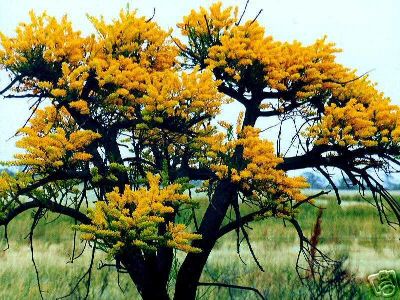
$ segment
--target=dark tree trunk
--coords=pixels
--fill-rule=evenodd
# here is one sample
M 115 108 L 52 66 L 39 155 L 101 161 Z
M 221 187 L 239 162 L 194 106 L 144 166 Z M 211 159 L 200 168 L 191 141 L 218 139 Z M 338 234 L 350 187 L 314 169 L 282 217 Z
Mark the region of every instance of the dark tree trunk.
M 227 178 L 218 183 L 210 203 L 205 213 L 199 228 L 198 232 L 202 235 L 202 239 L 194 241 L 192 246 L 199 248 L 203 251 L 199 253 L 188 253 L 178 272 L 175 288 L 174 300 L 195 300 L 199 280 L 208 258 L 218 239 L 219 235 L 219 230 L 222 224 L 230 204 L 237 200 L 237 186 Z M 169 299 L 167 288 L 167 283 L 172 264 L 172 252 L 165 251 L 165 249 L 160 249 L 160 252 L 155 256 L 151 256 L 138 254 L 137 258 L 128 252 L 128 255 L 122 255 L 121 260 L 135 284 L 144 300 L 154 300 L 156 299 L 165 300 Z M 246 111 L 243 126 L 254 126 L 258 116 L 255 109 L 259 106 L 254 104 L 246 107 Z M 233 161 L 236 166 L 239 170 L 243 168 L 243 146 L 238 146 L 235 150 Z
M 159 265 L 155 256 L 148 256 L 144 257 L 137 249 L 129 249 L 133 251 L 127 251 L 119 256 L 118 259 L 120 259 L 122 264 L 126 269 L 131 278 L 138 290 L 143 300 L 170 300 L 167 290 L 167 281 L 158 267 Z
M 194 242 L 193 246 L 203 249 L 201 253 L 189 253 L 186 257 L 178 273 L 175 289 L 174 300 L 190 300 L 195 299 L 196 295 L 197 285 L 204 267 L 211 251 L 215 245 L 218 238 L 218 231 L 226 214 L 228 208 L 232 200 L 236 194 L 236 188 L 234 184 L 227 180 L 225 180 L 220 182 L 216 188 L 212 201 L 206 211 L 198 232 L 202 234 L 202 239 Z

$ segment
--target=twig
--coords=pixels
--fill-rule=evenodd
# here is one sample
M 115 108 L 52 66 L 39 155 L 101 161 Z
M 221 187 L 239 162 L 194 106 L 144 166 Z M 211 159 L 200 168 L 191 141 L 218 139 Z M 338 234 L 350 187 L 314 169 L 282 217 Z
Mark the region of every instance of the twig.
M 42 300 L 44 299 L 43 297 L 42 288 L 41 290 L 40 278 L 37 266 L 35 260 L 34 255 L 33 240 L 33 236 L 34 230 L 38 224 L 38 223 L 40 219 L 43 215 L 43 211 L 45 211 L 41 208 L 39 208 L 36 212 L 34 216 L 34 220 L 31 227 L 29 234 L 30 247 L 31 255 L 31 259 L 34 266 L 39 293 Z
M 350 80 L 344 82 L 332 80 L 327 80 L 324 82 L 331 82 L 343 85 L 343 86 L 347 84 L 348 83 L 350 83 L 362 78 L 363 77 L 367 75 L 371 72 L 375 70 L 376 69 L 372 69 L 368 71 L 357 77 Z
M 293 209 L 297 208 L 298 207 L 304 203 L 306 203 L 313 199 L 314 199 L 322 195 L 325 195 L 330 193 L 332 191 L 330 190 L 326 191 L 320 191 L 319 193 L 312 195 L 301 201 L 296 203 L 296 204 L 293 205 Z
M 216 283 L 202 282 L 198 282 L 197 285 L 200 286 L 213 286 L 230 288 L 246 290 L 249 290 L 255 292 L 260 298 L 264 300 L 266 299 L 261 293 L 258 289 L 252 287 L 236 285 L 223 283 Z
M 211 30 L 208 22 L 207 17 L 205 14 L 204 17 L 208 33 L 210 38 L 212 37 Z
M 147 22 L 145 23 L 150 23 L 148 22 L 152 21 L 153 17 L 154 18 L 156 10 L 155 6 L 153 9 L 153 13 L 151 17 L 145 21 Z
M 30 108 L 32 111 L 30 115 L 27 119 L 22 127 L 11 137 L 6 141 L 8 141 L 14 137 L 17 136 L 18 132 L 22 129 L 25 128 L 33 116 L 36 112 L 41 102 L 41 98 L 40 96 Z
M 316 167 L 316 168 L 328 181 L 334 190 L 339 206 L 341 203 L 341 199 L 338 188 L 337 187 L 328 173 L 320 167 Z
M 77 289 L 79 285 L 84 279 L 87 275 L 88 276 L 88 280 L 86 282 L 86 293 L 84 298 L 82 298 L 86 300 L 88 298 L 91 280 L 92 268 L 93 268 L 94 258 L 96 247 L 96 242 L 94 242 L 94 243 L 91 256 L 90 264 L 88 269 L 80 278 L 77 282 L 74 287 L 70 292 L 70 293 L 64 296 L 55 299 L 62 299 L 70 297 Z
M 245 7 L 238 21 L 238 22 L 235 23 L 236 26 L 238 26 L 241 22 L 244 15 L 247 9 L 247 7 L 249 3 L 250 0 L 247 0 L 245 6 Z
M 21 79 L 21 78 L 20 74 L 19 76 L 16 76 L 4 89 L 0 91 L 0 95 L 1 95 L 12 87 L 15 83 Z
M 236 201 L 233 205 L 236 217 L 236 221 L 237 220 L 239 224 L 238 228 L 240 228 L 243 234 L 245 240 L 248 246 L 250 252 L 256 264 L 260 270 L 264 272 L 264 270 L 257 258 L 251 245 L 249 237 L 241 221 L 241 219 L 238 202 Z
M 263 10 L 264 9 L 260 9 L 260 10 L 255 17 L 251 22 L 250 25 L 252 25 L 257 19 L 262 12 Z
M 33 98 L 39 98 L 43 96 L 41 95 L 36 94 L 32 94 L 28 93 L 30 94 L 17 95 L 13 94 L 4 95 L 3 97 L 7 99 L 14 98 L 18 99 Z

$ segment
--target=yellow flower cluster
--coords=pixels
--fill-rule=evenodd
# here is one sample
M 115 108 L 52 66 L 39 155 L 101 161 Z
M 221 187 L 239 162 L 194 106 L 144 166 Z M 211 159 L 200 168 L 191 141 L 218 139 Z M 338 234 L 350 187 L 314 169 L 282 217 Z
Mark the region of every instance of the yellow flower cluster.
M 338 145 L 345 147 L 353 147 L 358 146 L 371 147 L 380 145 L 397 145 L 400 141 L 400 108 L 396 105 L 391 104 L 389 98 L 376 98 L 369 102 L 364 104 L 357 99 L 353 98 L 341 106 L 339 106 L 333 103 L 325 108 L 324 115 L 321 122 L 309 128 L 306 134 L 315 139 L 315 144 L 319 145 L 323 144 Z
M 99 134 L 88 130 L 77 130 L 65 109 L 59 111 L 53 106 L 49 106 L 45 108 L 37 111 L 35 115 L 30 121 L 29 125 L 20 129 L 18 132 L 24 136 L 16 143 L 18 147 L 24 149 L 26 153 L 20 153 L 15 155 L 16 160 L 12 162 L 15 165 L 26 165 L 36 170 L 43 170 L 47 168 L 57 168 L 62 166 L 68 162 L 86 161 L 92 158 L 90 154 L 84 152 L 84 148 L 97 139 L 101 137 Z
M 84 85 L 89 75 L 89 67 L 83 64 L 75 67 L 71 67 L 68 63 L 64 62 L 61 64 L 62 76 L 58 79 L 57 84 L 60 91 L 65 90 L 65 94 L 61 94 L 60 97 L 65 97 L 67 90 L 78 92 L 82 91 Z M 52 94 L 56 97 L 58 97 L 54 94 L 54 90 L 52 90 Z
M 193 32 L 199 35 L 206 35 L 210 34 L 217 37 L 225 31 L 232 27 L 237 21 L 238 8 L 229 7 L 225 9 L 222 9 L 222 2 L 216 2 L 208 9 L 201 7 L 199 11 L 191 10 L 190 14 L 184 17 L 183 22 L 176 25 L 180 28 L 182 34 L 186 36 Z
M 296 96 L 301 99 L 310 97 L 317 94 L 319 90 L 340 86 L 339 81 L 352 79 L 355 75 L 341 65 L 335 62 L 335 53 L 341 51 L 334 47 L 334 44 L 325 42 L 325 37 L 308 46 L 303 46 L 300 42 L 284 43 L 273 40 L 271 36 L 265 36 L 265 29 L 256 21 L 248 21 L 242 25 L 233 25 L 237 16 L 235 12 L 232 16 L 232 7 L 221 11 L 221 2 L 212 5 L 209 11 L 201 8 L 199 12 L 192 11 L 179 26 L 185 29 L 181 32 L 193 41 L 193 35 L 202 36 L 208 32 L 204 17 L 205 15 L 210 19 L 209 23 L 213 24 L 215 18 L 216 23 L 221 25 L 224 30 L 217 41 L 209 45 L 207 57 L 204 61 L 209 69 L 222 71 L 233 80 L 239 82 L 244 75 L 258 76 L 264 86 L 279 91 L 286 91 L 292 88 L 296 88 Z M 189 47 L 195 48 L 199 46 L 193 42 Z M 259 72 L 261 69 L 261 74 L 255 74 L 248 69 Z M 218 14 L 212 13 L 219 10 Z M 187 28 L 191 28 L 190 32 Z
M 164 31 L 154 22 L 138 16 L 135 12 L 121 11 L 118 19 L 108 23 L 102 18 L 89 17 L 97 32 L 97 36 L 93 35 L 86 38 L 81 37 L 79 32 L 73 31 L 70 23 L 65 16 L 59 21 L 45 14 L 38 16 L 31 12 L 31 24 L 22 24 L 17 29 L 17 38 L 8 38 L 2 34 L 2 46 L 4 50 L 0 54 L 0 64 L 24 76 L 28 73 L 28 79 L 21 82 L 18 88 L 31 91 L 36 94 L 43 93 L 52 97 L 58 102 L 68 102 L 67 109 L 72 108 L 83 114 L 90 114 L 91 101 L 97 98 L 96 107 L 104 108 L 108 112 L 117 106 L 121 113 L 130 118 L 139 117 L 137 107 L 143 108 L 143 121 L 155 120 L 161 122 L 166 117 L 178 116 L 187 120 L 201 115 L 214 116 L 219 112 L 222 101 L 217 88 L 220 83 L 213 78 L 213 73 L 208 70 L 201 71 L 197 68 L 189 72 L 182 71 L 177 61 L 178 49 L 172 42 L 169 31 Z M 230 13 L 230 9 L 219 13 L 220 5 L 213 9 L 212 17 L 223 20 Z M 90 92 L 90 98 L 82 93 L 84 87 L 90 80 L 98 90 Z M 39 49 L 35 56 L 28 52 L 33 49 Z M 223 25 L 216 22 L 218 28 Z M 38 65 L 36 69 L 31 68 Z
M 384 99 L 387 99 L 382 92 L 379 92 L 376 88 L 376 84 L 370 81 L 366 75 L 361 78 L 355 77 L 354 74 L 353 78 L 348 80 L 342 79 L 343 84 L 337 85 L 332 90 L 332 96 L 337 99 L 341 102 L 344 103 L 348 101 L 353 98 L 364 105 L 368 106 L 371 101 L 387 101 Z
M 14 175 L 11 175 L 5 171 L 0 172 L 0 199 L 4 198 L 5 199 L 10 198 L 8 199 L 12 199 L 13 193 L 17 192 L 19 189 L 24 188 L 33 180 L 31 175 L 24 172 L 18 172 Z
M 246 86 L 256 81 L 259 86 L 273 91 L 286 92 L 292 92 L 289 99 L 281 98 L 279 102 L 290 101 L 306 102 L 314 97 L 313 101 L 321 101 L 312 108 L 302 111 L 307 114 L 315 114 L 314 107 L 321 107 L 328 103 L 321 122 L 307 130 L 306 135 L 314 138 L 317 144 L 338 144 L 342 146 L 376 146 L 380 144 L 397 143 L 400 131 L 398 107 L 391 104 L 389 99 L 384 97 L 366 77 L 358 78 L 355 72 L 343 66 L 335 61 L 337 52 L 341 51 L 332 43 L 327 43 L 325 37 L 308 46 L 304 46 L 300 42 L 284 43 L 273 40 L 271 36 L 266 36 L 264 29 L 257 21 L 249 21 L 241 25 L 232 26 L 236 17 L 231 8 L 222 10 L 221 3 L 213 5 L 208 11 L 202 8 L 197 12 L 192 11 L 190 15 L 184 18 L 186 25 L 182 33 L 190 38 L 188 47 L 194 54 L 202 45 L 202 40 L 192 37 L 210 34 L 204 19 L 204 14 L 211 20 L 207 23 L 212 23 L 211 19 L 215 17 L 218 24 L 226 24 L 220 32 L 218 41 L 214 40 L 203 50 L 207 53 L 204 62 L 207 68 L 211 69 L 216 74 L 237 84 Z M 262 103 L 267 107 L 273 103 Z M 198 58 L 193 57 L 194 62 Z
M 118 104 L 122 103 L 132 105 L 133 95 L 142 95 L 146 90 L 146 82 L 152 72 L 158 72 L 171 69 L 176 63 L 177 49 L 169 38 L 170 32 L 163 31 L 157 24 L 142 17 L 138 17 L 135 12 L 127 12 L 121 11 L 120 18 L 107 25 L 103 18 L 89 17 L 98 32 L 98 36 L 81 37 L 80 32 L 73 30 L 71 24 L 65 16 L 59 21 L 45 13 L 38 16 L 30 11 L 31 23 L 21 23 L 17 29 L 17 35 L 13 39 L 1 34 L 0 64 L 16 74 L 30 77 L 23 80 L 19 87 L 20 90 L 31 90 L 35 93 L 43 92 L 56 98 L 64 98 L 71 93 L 78 99 L 90 72 L 94 73 L 101 88 L 108 84 L 105 92 L 109 95 L 106 101 Z
M 162 71 L 171 67 L 175 61 L 177 50 L 168 38 L 170 33 L 163 30 L 153 21 L 149 21 L 144 17 L 138 17 L 135 12 L 126 12 L 121 9 L 119 19 L 115 20 L 110 24 L 107 24 L 103 18 L 89 17 L 99 35 L 98 45 L 96 46 L 101 53 L 95 55 L 107 61 L 113 58 L 118 60 L 121 57 L 125 57 L 130 58 L 133 63 L 137 63 L 139 66 L 148 70 Z
M 143 250 L 156 251 L 158 246 L 165 246 L 172 247 L 187 252 L 197 252 L 201 250 L 190 246 L 191 241 L 202 238 L 197 234 L 186 232 L 186 227 L 182 224 L 176 224 L 166 221 L 166 216 L 175 213 L 175 208 L 184 203 L 188 203 L 190 197 L 180 192 L 181 185 L 177 184 L 173 184 L 161 187 L 160 182 L 160 176 L 149 173 L 147 175 L 149 187 L 142 187 L 137 190 L 133 190 L 127 185 L 122 195 L 117 188 L 106 195 L 106 201 L 99 201 L 95 203 L 95 207 L 90 211 L 89 215 L 92 220 L 92 224 L 88 225 L 81 225 L 77 228 L 85 233 L 82 238 L 88 240 L 99 239 L 104 243 L 111 253 L 118 252 L 123 246 L 133 245 Z M 160 233 L 159 227 L 164 225 L 166 229 L 164 234 Z
M 14 210 L 21 202 L 17 200 L 16 194 L 22 189 L 26 188 L 34 180 L 32 175 L 27 172 L 18 172 L 14 174 L 10 174 L 3 170 L 0 174 L 0 205 L 1 203 L 0 212 L 0 221 L 2 221 L 4 217 L 7 217 L 8 213 Z
M 65 15 L 59 22 L 56 18 L 49 16 L 45 13 L 38 15 L 31 11 L 30 14 L 30 23 L 21 23 L 16 30 L 16 37 L 10 37 L 0 34 L 1 39 L 0 64 L 11 71 L 16 75 L 22 76 L 24 79 L 20 81 L 19 91 L 30 90 L 35 94 L 44 92 L 45 95 L 50 95 L 56 98 L 65 98 L 70 90 L 79 93 L 82 89 L 84 84 L 89 75 L 89 68 L 87 64 L 87 60 L 93 50 L 94 40 L 93 36 L 85 37 L 81 37 L 81 32 L 73 30 L 71 23 Z
M 190 243 L 194 240 L 200 239 L 202 235 L 191 233 L 186 231 L 186 226 L 183 224 L 176 224 L 169 222 L 167 226 L 167 231 L 170 237 L 167 241 L 167 246 L 173 248 L 186 252 L 199 252 L 202 250 L 191 246 Z
M 146 84 L 146 95 L 138 102 L 144 105 L 145 111 L 153 115 L 157 115 L 178 116 L 187 119 L 196 115 L 205 114 L 210 116 L 214 116 L 220 111 L 220 107 L 223 102 L 222 95 L 218 93 L 218 86 L 219 82 L 214 80 L 212 72 L 206 70 L 201 72 L 196 68 L 190 73 L 182 72 L 179 74 L 173 71 L 155 73 Z
M 241 77 L 241 71 L 245 69 L 243 67 L 251 65 L 260 58 L 261 50 L 264 54 L 265 50 L 264 47 L 268 47 L 271 48 L 271 41 L 264 38 L 264 29 L 256 22 L 252 22 L 248 21 L 243 25 L 239 25 L 224 33 L 220 39 L 220 45 L 215 45 L 209 48 L 208 57 L 205 62 L 210 69 L 220 68 L 226 72 L 230 76 L 239 81 Z
M 88 104 L 85 100 L 76 100 L 78 101 L 73 101 L 69 103 L 69 105 L 72 109 L 73 108 L 78 111 L 82 114 L 89 114 L 90 112 L 90 110 Z
M 65 15 L 59 22 L 56 18 L 48 16 L 45 12 L 38 16 L 32 10 L 30 13 L 30 23 L 20 23 L 16 30 L 17 35 L 11 39 L 0 33 L 2 50 L 0 52 L 0 58 L 1 64 L 13 70 L 16 67 L 20 66 L 35 57 L 41 57 L 47 62 L 53 63 L 56 62 L 67 61 L 72 64 L 76 64 L 84 58 L 87 47 L 89 44 L 87 39 L 81 37 L 79 31 L 74 31 L 71 24 Z
M 7 172 L 3 171 L 1 174 L 0 179 L 0 194 L 3 195 L 6 191 L 10 189 L 12 185 L 10 183 L 10 179 L 12 179 L 12 175 L 11 177 Z
M 201 141 L 205 143 L 207 150 L 206 154 L 209 159 L 212 168 L 220 179 L 229 177 L 231 181 L 239 184 L 243 191 L 252 191 L 254 194 L 261 193 L 274 199 L 278 202 L 290 200 L 301 201 L 306 197 L 301 192 L 301 188 L 307 188 L 308 184 L 303 177 L 290 177 L 283 171 L 277 169 L 278 164 L 282 162 L 283 158 L 277 157 L 274 153 L 274 148 L 272 143 L 259 137 L 260 131 L 252 127 L 248 126 L 238 132 L 236 139 L 230 139 L 223 133 L 219 133 L 215 135 L 201 138 Z M 239 146 L 243 149 L 243 159 L 246 165 L 242 166 L 232 165 L 233 157 Z
M 163 31 L 154 21 L 148 21 L 143 17 L 138 17 L 135 12 L 127 12 L 121 11 L 119 19 L 115 20 L 110 24 L 106 23 L 103 18 L 98 19 L 90 16 L 90 19 L 99 35 L 96 41 L 96 53 L 88 60 L 88 66 L 95 71 L 100 86 L 106 90 L 111 86 L 115 87 L 107 97 L 107 103 L 118 105 L 122 105 L 133 106 L 136 98 L 140 98 L 146 91 L 146 84 L 150 79 L 152 73 L 171 69 L 176 62 L 177 49 L 169 38 L 170 32 Z

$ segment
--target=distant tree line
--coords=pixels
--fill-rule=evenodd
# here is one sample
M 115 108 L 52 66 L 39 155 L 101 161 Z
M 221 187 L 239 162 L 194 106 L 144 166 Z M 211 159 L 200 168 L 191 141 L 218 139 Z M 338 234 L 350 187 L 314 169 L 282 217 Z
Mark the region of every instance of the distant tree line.
M 306 178 L 310 185 L 310 189 L 326 189 L 332 188 L 328 181 L 325 178 L 314 172 L 305 172 L 301 175 Z M 400 190 L 400 181 L 396 179 L 393 175 L 382 175 L 381 179 L 386 189 L 391 190 Z M 337 188 L 343 190 L 356 190 L 359 188 L 353 185 L 349 179 L 349 178 L 341 176 L 341 177 L 334 181 Z
M 9 168 L 1 167 L 0 168 L 0 174 L 4 172 L 5 172 L 11 175 L 11 176 L 15 176 L 16 173 L 17 172 Z

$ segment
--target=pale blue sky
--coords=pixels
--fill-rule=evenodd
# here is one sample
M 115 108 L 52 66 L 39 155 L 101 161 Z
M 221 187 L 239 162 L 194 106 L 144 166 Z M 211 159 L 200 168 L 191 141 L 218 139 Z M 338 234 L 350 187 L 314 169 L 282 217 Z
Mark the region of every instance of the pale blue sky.
M 251 0 L 245 18 L 253 18 L 260 8 L 264 10 L 258 20 L 267 27 L 267 32 L 279 40 L 291 40 L 296 39 L 307 44 L 327 33 L 329 40 L 336 42 L 338 46 L 345 51 L 338 56 L 339 61 L 350 67 L 358 69 L 360 74 L 373 69 L 369 77 L 378 83 L 379 89 L 392 98 L 393 102 L 400 104 L 400 41 L 399 37 L 400 21 L 399 15 L 400 9 L 400 1 L 394 0 L 337 0 L 333 1 L 311 0 L 288 0 L 284 1 L 274 0 Z M 183 1 L 171 0 L 167 1 L 155 0 L 138 1 L 116 0 L 71 0 L 67 1 L 47 0 L 0 0 L 0 31 L 11 36 L 17 24 L 21 21 L 27 20 L 29 10 L 33 9 L 37 12 L 45 10 L 51 15 L 61 16 L 67 13 L 73 22 L 76 29 L 80 29 L 85 33 L 92 33 L 92 28 L 86 18 L 86 13 L 93 15 L 103 15 L 108 19 L 116 17 L 121 8 L 125 8 L 127 3 L 133 8 L 137 8 L 140 14 L 150 16 L 155 6 L 156 12 L 154 20 L 166 28 L 170 27 L 176 30 L 175 24 L 192 9 L 200 5 L 207 6 L 214 1 Z M 0 99 L 0 160 L 10 159 L 15 151 L 14 144 L 16 139 L 6 140 L 22 125 L 29 114 L 28 110 L 29 104 L 24 100 L 8 100 Z M 246 0 L 236 1 L 221 1 L 227 5 L 237 5 L 243 9 Z M 0 73 L 0 87 L 5 86 L 7 82 L 7 78 L 4 73 Z M 228 115 L 234 115 L 229 110 Z

